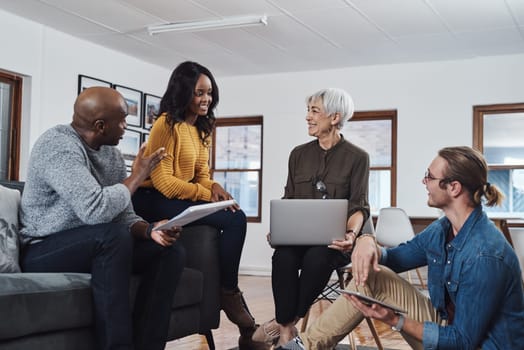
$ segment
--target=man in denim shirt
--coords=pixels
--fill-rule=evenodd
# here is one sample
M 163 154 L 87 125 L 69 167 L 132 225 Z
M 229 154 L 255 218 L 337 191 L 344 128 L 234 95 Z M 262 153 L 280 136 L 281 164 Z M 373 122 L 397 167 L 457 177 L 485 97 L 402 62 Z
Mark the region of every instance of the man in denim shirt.
M 330 349 L 362 321 L 364 316 L 374 318 L 387 324 L 400 333 L 414 349 L 524 349 L 524 293 L 520 267 L 515 253 L 504 237 L 482 210 L 481 199 L 485 196 L 485 204 L 489 206 L 499 204 L 503 197 L 497 188 L 487 182 L 487 164 L 479 152 L 468 147 L 450 147 L 442 149 L 430 165 L 423 179 L 428 193 L 428 205 L 442 210 L 446 216 L 435 221 L 422 232 L 406 243 L 387 250 L 378 246 L 373 236 L 365 235 L 359 237 L 352 256 L 354 277 L 348 288 L 407 310 L 407 314 L 400 314 L 377 304 L 365 305 L 353 296 L 339 297 L 301 337 L 307 349 Z M 426 297 L 396 273 L 428 265 L 428 286 L 430 298 Z

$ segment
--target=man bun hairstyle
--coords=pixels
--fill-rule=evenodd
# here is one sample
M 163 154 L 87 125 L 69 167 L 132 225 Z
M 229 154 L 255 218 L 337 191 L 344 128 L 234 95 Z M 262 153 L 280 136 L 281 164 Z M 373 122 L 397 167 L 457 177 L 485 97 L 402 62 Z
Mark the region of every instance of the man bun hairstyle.
M 467 146 L 458 146 L 454 147 L 447 147 L 440 150 L 437 154 L 447 161 L 447 167 L 445 177 L 447 183 L 454 181 L 458 181 L 468 190 L 472 203 L 476 206 L 481 205 L 483 195 L 486 199 L 485 204 L 488 206 L 500 205 L 504 197 L 503 193 L 496 186 L 489 183 L 487 179 L 488 166 L 483 156 L 479 151 Z M 446 186 L 443 182 L 440 186 Z

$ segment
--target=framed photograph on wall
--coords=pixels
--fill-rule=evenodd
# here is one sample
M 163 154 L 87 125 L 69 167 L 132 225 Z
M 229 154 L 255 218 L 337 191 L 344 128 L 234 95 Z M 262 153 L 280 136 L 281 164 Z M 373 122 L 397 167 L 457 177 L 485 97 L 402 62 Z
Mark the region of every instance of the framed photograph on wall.
M 143 127 L 146 129 L 150 129 L 159 112 L 161 98 L 157 96 L 151 94 L 145 93 L 144 96 L 144 101 L 143 106 L 144 104 L 143 119 L 144 117 Z
M 135 130 L 126 129 L 124 134 L 118 145 L 118 146 L 124 157 L 125 163 L 130 168 L 134 160 L 139 151 L 142 140 L 142 136 L 140 132 Z
M 97 86 L 108 87 L 112 87 L 112 83 L 99 79 L 84 75 L 79 74 L 78 77 L 78 94 L 79 94 L 85 89 L 91 87 Z
M 138 90 L 115 84 L 114 83 L 113 88 L 122 94 L 128 106 L 128 115 L 126 119 L 127 124 L 131 126 L 139 127 L 143 126 L 141 125 L 142 119 L 141 115 L 142 111 L 142 92 Z

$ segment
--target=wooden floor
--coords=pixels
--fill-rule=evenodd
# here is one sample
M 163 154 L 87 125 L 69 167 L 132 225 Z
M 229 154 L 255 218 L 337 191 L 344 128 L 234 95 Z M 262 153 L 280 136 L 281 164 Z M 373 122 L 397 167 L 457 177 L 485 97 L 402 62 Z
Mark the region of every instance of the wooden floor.
M 272 297 L 270 277 L 250 276 L 240 276 L 239 285 L 243 291 L 251 312 L 255 317 L 257 323 L 262 323 L 274 317 L 274 309 Z M 223 350 L 230 349 L 236 346 L 239 336 L 237 327 L 228 320 L 222 311 L 221 316 L 220 328 L 213 330 L 215 345 L 217 350 Z M 380 322 L 374 322 L 381 338 L 383 346 L 390 349 L 406 350 L 411 349 L 397 332 L 392 331 L 390 327 Z M 190 350 L 207 350 L 208 348 L 205 337 L 198 335 L 193 335 L 188 337 L 176 340 L 168 343 L 165 350 L 173 350 L 177 349 Z M 357 344 L 364 345 L 375 346 L 374 341 L 365 322 L 363 322 L 353 333 Z M 310 322 L 319 315 L 323 308 L 329 307 L 329 302 L 325 301 L 314 304 L 311 310 Z M 347 337 L 341 343 L 348 343 Z M 300 321 L 298 327 L 300 330 Z

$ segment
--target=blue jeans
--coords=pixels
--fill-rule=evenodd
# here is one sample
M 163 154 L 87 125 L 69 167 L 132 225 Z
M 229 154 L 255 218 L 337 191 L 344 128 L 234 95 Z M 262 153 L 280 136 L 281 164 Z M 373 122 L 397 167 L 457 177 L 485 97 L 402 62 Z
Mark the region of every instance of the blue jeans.
M 111 223 L 77 227 L 50 235 L 41 242 L 27 245 L 23 248 L 21 262 L 22 270 L 28 272 L 72 272 L 91 273 L 91 283 L 93 294 L 95 321 L 95 327 L 99 349 L 156 349 L 164 349 L 168 330 L 172 301 L 185 261 L 185 251 L 178 242 L 169 247 L 163 247 L 151 240 L 142 240 L 134 239 L 126 225 Z M 139 274 L 141 278 L 132 315 L 129 294 L 131 273 Z
M 247 229 L 247 220 L 243 211 L 239 210 L 235 212 L 228 210 L 221 210 L 219 211 L 193 222 L 187 226 L 202 225 L 209 225 L 221 230 L 219 242 L 219 253 L 221 280 L 221 285 L 224 289 L 233 290 L 238 287 L 238 276 L 239 266 Z M 133 205 L 136 213 L 149 222 L 155 222 L 164 219 L 169 219 L 180 213 L 188 207 L 208 202 L 199 201 L 195 202 L 187 200 L 169 199 L 155 189 L 143 188 L 139 188 L 132 197 Z

